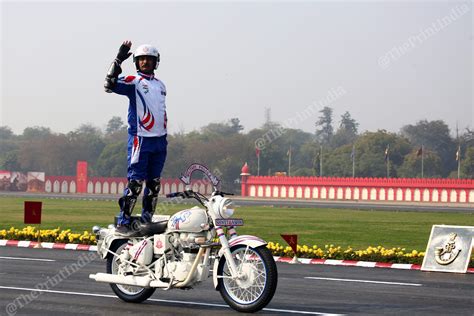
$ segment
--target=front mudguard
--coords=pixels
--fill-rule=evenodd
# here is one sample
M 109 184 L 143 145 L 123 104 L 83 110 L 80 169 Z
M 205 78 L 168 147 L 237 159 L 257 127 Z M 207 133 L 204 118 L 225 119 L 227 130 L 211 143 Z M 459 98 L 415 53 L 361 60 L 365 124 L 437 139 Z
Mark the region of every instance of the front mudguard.
M 256 248 L 258 247 L 267 245 L 267 242 L 262 239 L 255 236 L 249 235 L 243 235 L 232 238 L 229 242 L 229 247 L 231 248 L 235 246 L 242 245 L 248 246 L 252 248 Z M 214 261 L 213 272 L 213 280 L 214 288 L 218 291 L 218 269 L 219 263 L 222 259 L 224 255 L 224 250 L 222 247 L 219 251 L 218 256 Z

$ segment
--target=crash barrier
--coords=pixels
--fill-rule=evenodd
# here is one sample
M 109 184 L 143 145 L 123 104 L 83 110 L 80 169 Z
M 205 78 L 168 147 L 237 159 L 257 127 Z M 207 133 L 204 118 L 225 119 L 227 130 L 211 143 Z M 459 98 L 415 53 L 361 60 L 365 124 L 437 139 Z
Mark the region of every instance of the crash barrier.
M 408 178 L 353 178 L 331 177 L 305 177 L 283 176 L 251 176 L 248 171 L 243 169 L 241 175 L 241 188 L 242 196 L 266 198 L 291 199 L 343 200 L 382 201 L 404 202 L 457 203 L 474 203 L 474 180 L 468 179 L 430 179 Z

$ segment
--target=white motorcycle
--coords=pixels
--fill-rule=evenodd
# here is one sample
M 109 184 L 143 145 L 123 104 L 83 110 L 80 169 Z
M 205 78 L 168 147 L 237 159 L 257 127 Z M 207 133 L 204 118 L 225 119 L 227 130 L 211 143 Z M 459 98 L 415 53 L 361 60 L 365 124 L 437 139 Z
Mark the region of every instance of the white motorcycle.
M 215 190 L 209 199 L 197 192 L 188 190 L 170 194 L 166 197 L 194 198 L 205 208 L 195 207 L 181 211 L 171 216 L 155 216 L 152 223 L 136 225 L 130 236 L 125 237 L 117 234 L 114 227 L 102 228 L 96 226 L 92 229 L 97 236 L 97 249 L 100 256 L 107 261 L 107 273 L 90 274 L 90 278 L 100 282 L 109 283 L 116 295 L 124 301 L 137 303 L 148 299 L 156 289 L 192 288 L 212 275 L 214 286 L 230 307 L 240 312 L 256 312 L 265 307 L 273 298 L 277 285 L 278 276 L 276 264 L 271 253 L 266 247 L 266 242 L 258 237 L 247 235 L 237 236 L 235 226 L 243 225 L 243 220 L 231 218 L 234 211 L 231 199 L 224 197 L 227 193 Z

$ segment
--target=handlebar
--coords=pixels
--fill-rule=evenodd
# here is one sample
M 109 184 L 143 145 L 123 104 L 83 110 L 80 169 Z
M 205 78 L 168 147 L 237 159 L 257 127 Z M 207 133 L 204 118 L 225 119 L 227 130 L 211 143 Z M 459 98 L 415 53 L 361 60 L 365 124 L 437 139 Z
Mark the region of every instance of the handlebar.
M 167 198 L 173 198 L 177 197 L 186 198 L 194 198 L 201 202 L 202 204 L 202 199 L 208 200 L 207 199 L 204 195 L 203 195 L 198 192 L 194 192 L 193 190 L 188 190 L 181 192 L 177 192 L 171 193 L 166 195 Z M 215 195 L 219 195 L 223 197 L 225 195 L 234 195 L 233 193 L 229 193 L 221 191 L 214 191 L 212 195 L 215 196 Z
M 193 190 L 187 190 L 183 192 L 177 192 L 171 193 L 166 195 L 167 198 L 171 198 L 180 197 L 184 199 L 189 198 L 193 198 L 197 200 L 201 205 L 205 206 L 205 202 L 209 200 L 203 195 L 198 192 L 194 192 Z
M 167 198 L 172 198 L 176 197 L 189 198 L 194 197 L 194 191 L 190 190 L 186 190 L 188 191 L 181 192 L 177 192 L 171 193 L 166 195 Z
M 233 193 L 229 193 L 221 191 L 216 191 L 212 194 L 215 195 L 219 195 L 223 197 L 225 195 L 234 195 Z

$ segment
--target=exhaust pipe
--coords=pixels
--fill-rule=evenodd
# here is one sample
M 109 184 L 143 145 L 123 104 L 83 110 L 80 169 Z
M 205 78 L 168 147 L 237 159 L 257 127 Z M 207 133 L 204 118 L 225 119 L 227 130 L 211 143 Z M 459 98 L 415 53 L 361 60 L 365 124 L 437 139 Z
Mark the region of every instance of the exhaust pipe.
M 89 278 L 94 280 L 98 282 L 110 283 L 128 285 L 142 287 L 149 287 L 151 280 L 147 277 L 124 276 L 115 275 L 104 273 L 98 273 L 94 274 L 89 274 Z

